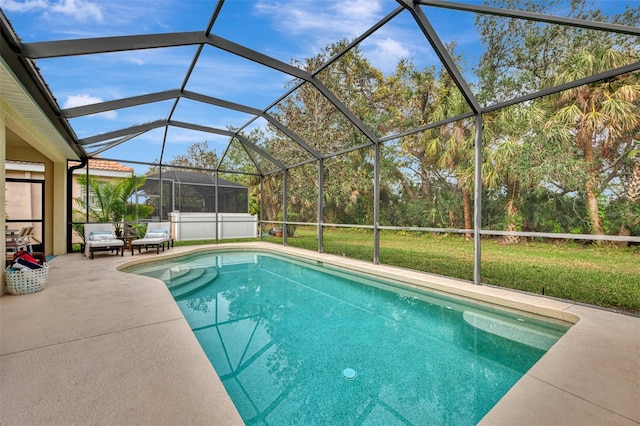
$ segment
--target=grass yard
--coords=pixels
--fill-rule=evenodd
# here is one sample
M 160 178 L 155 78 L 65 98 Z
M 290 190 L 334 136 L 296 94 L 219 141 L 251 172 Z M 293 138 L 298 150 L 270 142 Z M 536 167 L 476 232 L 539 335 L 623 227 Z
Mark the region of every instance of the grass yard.
M 588 246 L 571 243 L 561 244 L 527 242 L 516 245 L 503 245 L 497 240 L 482 240 L 482 281 L 488 284 L 531 292 L 614 309 L 636 314 L 640 314 L 640 247 L 629 248 Z M 473 242 L 456 236 L 384 231 L 381 234 L 380 263 L 469 280 L 473 280 Z M 342 229 L 324 231 L 324 252 L 370 261 L 373 257 L 373 231 Z M 316 229 L 303 227 L 296 230 L 296 237 L 288 239 L 288 245 L 317 251 Z M 280 242 L 280 238 L 268 237 L 266 241 Z

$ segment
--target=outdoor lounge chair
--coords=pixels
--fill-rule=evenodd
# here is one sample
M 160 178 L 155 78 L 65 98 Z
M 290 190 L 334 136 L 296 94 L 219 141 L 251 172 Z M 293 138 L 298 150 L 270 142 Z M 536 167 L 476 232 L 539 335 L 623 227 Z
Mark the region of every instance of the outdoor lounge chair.
M 142 247 L 143 247 L 147 250 L 154 247 L 156 248 L 156 253 L 159 254 L 161 246 L 163 251 L 165 250 L 165 245 L 168 250 L 170 246 L 173 247 L 173 240 L 171 237 L 171 222 L 152 222 L 147 225 L 147 230 L 144 238 L 138 239 L 131 241 L 131 254 L 134 255 L 135 248 L 137 247 L 140 254 Z
M 95 251 L 114 251 L 122 256 L 124 252 L 124 241 L 117 238 L 114 231 L 113 224 L 109 223 L 90 223 L 84 224 L 85 248 L 85 256 L 93 260 Z
M 20 229 L 17 235 L 13 236 L 13 234 L 10 235 L 5 232 L 6 240 L 6 252 L 17 252 L 21 250 L 28 249 L 32 253 L 32 245 L 30 241 L 30 236 L 33 230 L 33 226 L 25 226 Z

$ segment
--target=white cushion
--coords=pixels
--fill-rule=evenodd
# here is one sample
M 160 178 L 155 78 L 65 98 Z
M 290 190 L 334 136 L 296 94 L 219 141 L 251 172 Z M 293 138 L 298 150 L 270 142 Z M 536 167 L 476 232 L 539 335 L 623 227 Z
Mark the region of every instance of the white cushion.
M 124 242 L 121 240 L 113 239 L 115 240 L 105 240 L 91 241 L 87 246 L 92 248 L 111 247 L 116 247 L 123 246 Z
M 146 233 L 145 238 L 165 238 L 168 236 L 167 235 L 166 231 L 160 231 L 162 232 L 156 231 L 150 231 Z
M 90 241 L 97 241 L 114 240 L 117 238 L 116 237 L 112 232 L 104 231 L 92 231 L 90 235 Z

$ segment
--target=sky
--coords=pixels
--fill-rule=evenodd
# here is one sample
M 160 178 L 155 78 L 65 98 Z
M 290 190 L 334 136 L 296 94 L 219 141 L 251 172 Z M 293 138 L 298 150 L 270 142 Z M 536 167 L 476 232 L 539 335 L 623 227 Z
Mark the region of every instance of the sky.
M 211 33 L 287 63 L 316 55 L 326 46 L 339 40 L 356 38 L 398 6 L 394 0 L 227 0 Z M 193 31 L 204 31 L 211 17 L 217 2 L 200 0 L 118 0 L 104 1 L 82 0 L 0 0 L 0 6 L 23 42 Z M 197 47 L 187 46 L 170 48 L 38 60 L 36 64 L 62 109 L 120 98 L 180 88 Z M 284 93 L 291 77 L 206 45 L 185 89 L 260 109 L 264 109 Z M 409 58 L 419 68 L 439 62 L 409 13 L 403 12 L 360 45 L 360 50 L 373 65 L 389 74 L 400 59 Z M 174 102 L 167 101 L 89 116 L 70 119 L 70 124 L 80 139 L 98 134 L 166 118 Z M 482 50 L 474 24 L 474 14 L 423 6 L 424 12 L 444 42 L 455 42 L 463 54 L 469 70 L 476 64 Z M 246 114 L 182 99 L 172 119 L 225 129 L 229 126 L 240 127 L 252 117 Z M 156 129 L 103 153 L 106 158 L 129 158 L 150 162 L 159 158 L 165 130 Z M 220 155 L 228 144 L 228 137 L 172 128 L 167 135 L 164 162 L 184 152 L 190 144 L 206 140 Z M 611 12 L 625 6 L 640 7 L 640 0 L 599 0 L 596 5 Z

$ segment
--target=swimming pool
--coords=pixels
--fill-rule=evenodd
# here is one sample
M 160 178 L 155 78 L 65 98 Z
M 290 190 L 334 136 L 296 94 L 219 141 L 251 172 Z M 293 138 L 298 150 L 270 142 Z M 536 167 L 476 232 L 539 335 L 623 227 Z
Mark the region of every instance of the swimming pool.
M 527 316 L 503 312 L 460 300 L 409 289 L 384 281 L 314 263 L 258 252 L 211 252 L 166 260 L 160 263 L 132 267 L 127 271 L 161 278 L 166 283 L 245 422 L 251 424 L 476 424 L 513 385 L 569 328 L 566 324 L 543 322 Z

